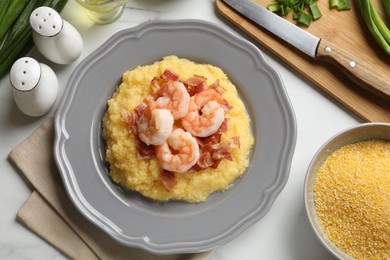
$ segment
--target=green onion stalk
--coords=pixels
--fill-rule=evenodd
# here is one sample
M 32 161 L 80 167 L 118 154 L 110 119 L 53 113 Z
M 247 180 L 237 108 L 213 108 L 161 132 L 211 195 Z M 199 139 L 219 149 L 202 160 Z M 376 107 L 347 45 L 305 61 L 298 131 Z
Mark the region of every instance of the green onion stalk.
M 381 48 L 388 54 L 390 55 L 390 32 L 385 24 L 378 14 L 370 0 L 359 0 L 358 3 L 359 9 L 365 24 L 372 35 Z
M 390 0 L 382 0 L 382 3 L 384 7 L 386 14 L 386 15 L 390 20 Z
M 59 12 L 63 9 L 67 2 L 67 0 L 0 0 L 0 78 L 6 74 L 13 63 L 20 57 L 29 51 L 33 45 L 32 34 L 32 29 L 29 23 L 29 16 L 31 15 L 32 11 L 41 6 L 49 6 Z

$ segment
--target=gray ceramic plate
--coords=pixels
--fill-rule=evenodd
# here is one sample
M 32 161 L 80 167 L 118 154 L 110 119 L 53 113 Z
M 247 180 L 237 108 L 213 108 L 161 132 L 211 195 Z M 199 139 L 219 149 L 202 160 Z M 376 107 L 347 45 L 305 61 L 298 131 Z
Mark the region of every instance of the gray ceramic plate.
M 195 20 L 183 20 L 167 21 L 157 20 L 142 24 L 134 28 L 124 30 L 116 34 L 79 64 L 70 78 L 55 118 L 55 144 L 54 149 L 55 159 L 68 194 L 75 205 L 83 215 L 118 241 L 129 246 L 139 247 L 155 253 L 161 254 L 205 251 L 229 241 L 263 217 L 268 211 L 287 181 L 296 140 L 296 122 L 291 106 L 280 77 L 264 58 L 258 49 L 252 43 L 237 37 L 212 23 Z M 251 164 L 243 177 L 235 181 L 228 191 L 211 195 L 205 203 L 189 204 L 182 202 L 168 202 L 164 203 L 152 201 L 133 192 L 125 191 L 110 180 L 104 157 L 104 143 L 101 137 L 101 120 L 106 108 L 106 103 L 120 82 L 122 73 L 139 65 L 148 65 L 170 54 L 200 63 L 208 63 L 220 67 L 237 87 L 250 115 L 255 142 L 251 155 Z

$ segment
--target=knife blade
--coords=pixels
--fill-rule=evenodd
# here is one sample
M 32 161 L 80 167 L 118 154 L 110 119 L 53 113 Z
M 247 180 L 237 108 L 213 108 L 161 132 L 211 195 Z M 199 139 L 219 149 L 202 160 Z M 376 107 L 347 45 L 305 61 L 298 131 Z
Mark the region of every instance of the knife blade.
M 390 98 L 390 73 L 386 74 L 380 71 L 375 70 L 370 64 L 362 60 L 358 60 L 350 53 L 346 50 L 342 49 L 328 41 L 311 34 L 278 15 L 255 3 L 250 0 L 222 0 L 229 6 L 237 12 L 262 27 L 309 56 L 316 59 L 322 59 L 337 65 L 345 75 L 359 85 L 374 93 L 386 98 Z

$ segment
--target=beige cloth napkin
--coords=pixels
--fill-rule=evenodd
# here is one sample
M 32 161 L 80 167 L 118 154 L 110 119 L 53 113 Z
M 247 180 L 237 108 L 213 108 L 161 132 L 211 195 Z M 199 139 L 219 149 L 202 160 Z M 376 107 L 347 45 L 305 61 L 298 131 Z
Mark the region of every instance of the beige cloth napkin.
M 66 256 L 75 259 L 143 259 L 147 260 L 152 259 L 207 259 L 211 252 L 207 252 L 191 254 L 169 255 L 154 255 L 140 249 L 125 247 L 114 240 L 81 215 L 67 196 L 53 158 L 54 129 L 53 118 L 49 118 L 34 132 L 23 142 L 12 151 L 9 156 L 9 160 L 15 167 L 29 182 L 33 186 L 34 190 L 32 194 L 17 214 L 17 220 L 23 224 L 60 251 Z

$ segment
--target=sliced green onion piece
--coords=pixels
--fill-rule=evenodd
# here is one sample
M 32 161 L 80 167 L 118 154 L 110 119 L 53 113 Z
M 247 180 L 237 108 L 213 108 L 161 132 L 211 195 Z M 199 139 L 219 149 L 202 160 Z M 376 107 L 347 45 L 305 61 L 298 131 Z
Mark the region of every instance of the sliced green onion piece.
M 313 19 L 315 20 L 319 19 L 322 15 L 320 9 L 319 11 L 318 5 L 314 2 L 315 3 L 311 3 L 309 6 Z
M 338 2 L 340 2 L 340 3 L 338 7 L 339 12 L 340 11 L 343 10 L 347 10 L 351 9 L 350 2 L 350 0 L 343 0 Z
M 301 14 L 301 12 L 295 11 L 293 15 L 293 19 L 296 20 L 298 20 Z
M 351 8 L 350 5 L 350 1 L 348 0 L 330 0 L 329 3 L 329 7 L 332 8 L 338 8 L 336 9 L 340 11 L 343 10 L 349 10 Z
M 289 0 L 289 5 L 292 6 L 293 6 L 299 3 L 300 0 Z
M 291 8 L 287 6 L 283 5 L 282 7 L 281 5 L 281 14 L 282 16 L 286 16 L 291 10 Z
M 335 8 L 337 8 L 339 1 L 337 0 L 329 0 L 329 7 L 330 9 Z
M 271 3 L 267 6 L 267 9 L 272 12 L 276 12 L 280 10 L 280 6 L 278 2 L 273 2 Z
M 311 15 L 303 11 L 302 11 L 298 19 L 298 22 L 308 27 L 310 24 L 312 20 L 313 19 Z

